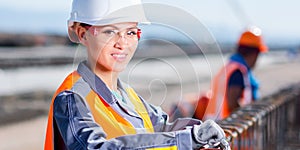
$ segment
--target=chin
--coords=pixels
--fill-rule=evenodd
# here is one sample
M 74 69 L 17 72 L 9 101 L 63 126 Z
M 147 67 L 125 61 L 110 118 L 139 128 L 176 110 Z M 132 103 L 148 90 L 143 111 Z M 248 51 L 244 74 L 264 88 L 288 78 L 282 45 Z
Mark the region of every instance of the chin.
M 112 66 L 111 67 L 112 71 L 117 72 L 121 72 L 125 70 L 128 64 L 129 63 L 123 63 L 125 62 L 121 63 L 116 63 Z
M 116 67 L 112 68 L 112 71 L 117 72 L 121 72 L 125 70 L 126 68 L 126 66 L 118 66 L 120 67 Z

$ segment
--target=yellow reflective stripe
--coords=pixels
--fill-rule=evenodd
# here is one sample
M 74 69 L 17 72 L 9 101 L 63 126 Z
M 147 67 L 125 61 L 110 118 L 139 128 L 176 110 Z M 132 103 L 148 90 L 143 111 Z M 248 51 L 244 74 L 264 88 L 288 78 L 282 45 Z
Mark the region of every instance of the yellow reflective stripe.
M 129 97 L 129 98 L 135 107 L 135 109 L 143 120 L 145 129 L 147 129 L 148 132 L 153 133 L 154 131 L 153 126 L 147 111 L 144 105 L 138 96 L 132 88 L 127 88 L 126 91 Z
M 107 134 L 107 139 L 109 139 L 124 135 L 131 134 L 136 134 L 135 128 L 126 120 L 116 112 L 103 100 L 93 91 L 92 91 L 86 96 L 86 100 L 89 106 L 95 120 L 103 129 Z
M 155 148 L 151 148 L 145 150 L 178 150 L 177 146 L 167 146 L 169 147 Z

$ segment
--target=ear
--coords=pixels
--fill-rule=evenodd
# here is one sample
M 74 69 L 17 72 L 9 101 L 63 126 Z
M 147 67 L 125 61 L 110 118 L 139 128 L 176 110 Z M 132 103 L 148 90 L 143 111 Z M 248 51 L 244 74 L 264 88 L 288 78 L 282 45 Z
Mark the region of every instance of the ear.
M 80 26 L 79 25 L 76 29 L 76 33 L 80 42 L 80 43 L 85 44 L 86 40 L 86 35 L 87 31 L 84 27 Z

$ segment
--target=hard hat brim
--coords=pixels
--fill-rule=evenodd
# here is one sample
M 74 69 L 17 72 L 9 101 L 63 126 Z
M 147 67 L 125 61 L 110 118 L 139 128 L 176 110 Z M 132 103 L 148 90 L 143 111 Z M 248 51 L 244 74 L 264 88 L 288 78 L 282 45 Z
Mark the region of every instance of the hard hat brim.
M 262 53 L 264 53 L 268 52 L 268 47 L 266 45 L 262 45 L 259 47 L 259 51 Z

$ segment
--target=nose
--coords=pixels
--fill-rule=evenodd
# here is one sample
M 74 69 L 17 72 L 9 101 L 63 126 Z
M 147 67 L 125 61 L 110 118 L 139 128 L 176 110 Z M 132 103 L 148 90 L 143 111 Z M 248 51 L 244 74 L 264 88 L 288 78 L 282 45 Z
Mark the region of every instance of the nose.
M 128 45 L 128 41 L 126 37 L 124 36 L 126 35 L 119 34 L 118 33 L 117 38 L 115 45 L 114 45 L 116 48 L 123 49 Z

